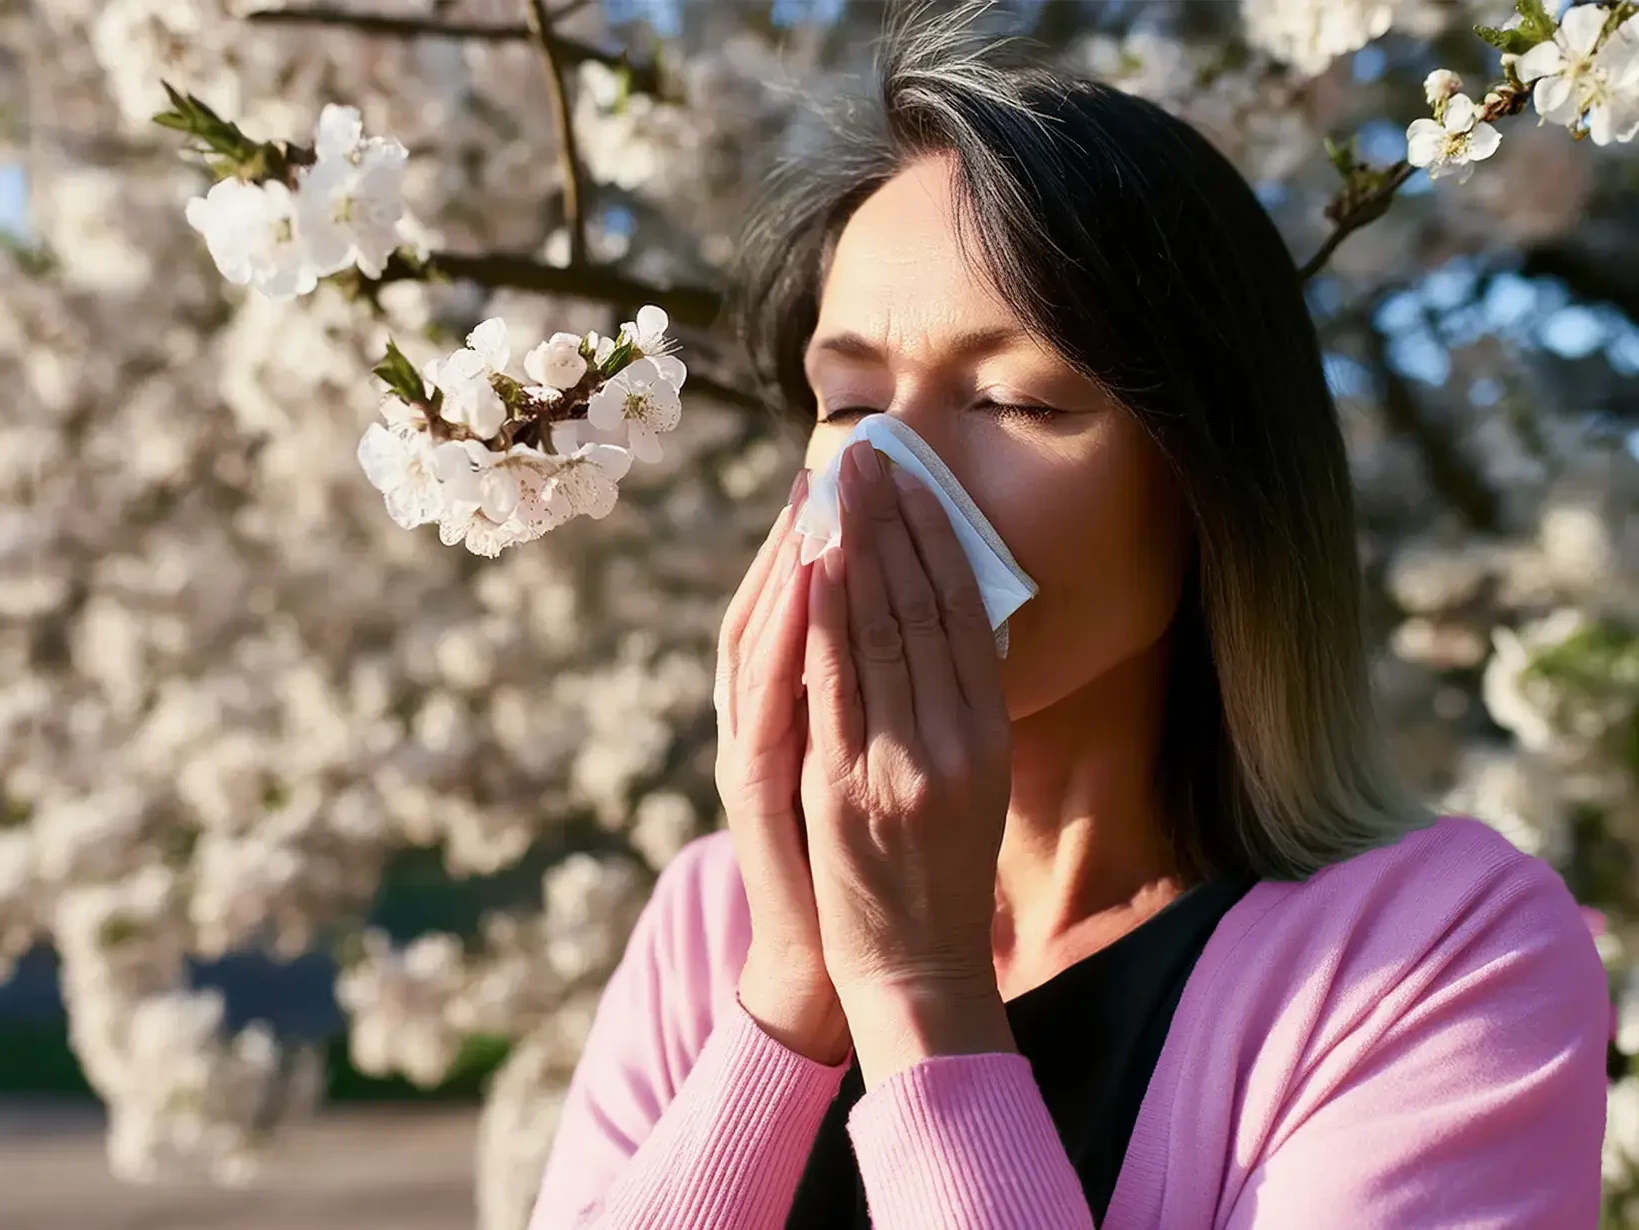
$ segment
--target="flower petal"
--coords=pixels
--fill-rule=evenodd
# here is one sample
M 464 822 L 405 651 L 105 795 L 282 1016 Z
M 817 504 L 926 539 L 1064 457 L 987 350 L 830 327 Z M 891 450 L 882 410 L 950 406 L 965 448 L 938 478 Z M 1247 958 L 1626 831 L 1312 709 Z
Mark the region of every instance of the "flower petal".
M 508 419 L 509 411 L 499 395 L 493 388 L 486 384 L 480 389 L 468 416 L 468 425 L 477 435 L 486 440 L 494 437 Z
M 636 360 L 623 369 L 620 375 L 630 387 L 641 388 L 660 380 L 660 370 L 652 358 L 644 357 Z
M 639 461 L 649 464 L 656 463 L 663 459 L 664 453 L 655 430 L 644 423 L 635 421 L 630 424 L 629 435 L 632 455 Z
M 567 420 L 551 424 L 549 431 L 551 445 L 554 453 L 563 456 L 571 456 L 586 442 L 582 437 L 586 423 L 580 420 Z
M 440 520 L 445 506 L 444 495 L 439 483 L 408 481 L 385 493 L 385 504 L 390 517 L 403 528 L 411 529 Z
M 1426 167 L 1437 160 L 1445 148 L 1446 134 L 1440 123 L 1428 118 L 1422 118 L 1413 122 L 1407 130 L 1407 161 L 1415 166 Z
M 379 423 L 371 423 L 357 446 L 357 458 L 369 482 L 379 491 L 386 492 L 405 480 L 406 475 L 407 449 L 404 441 Z
M 496 522 L 503 522 L 511 517 L 519 502 L 520 490 L 517 474 L 511 468 L 493 468 L 479 478 L 480 507 L 485 516 Z
M 646 305 L 638 310 L 636 320 L 641 346 L 646 350 L 658 348 L 663 342 L 669 325 L 669 317 L 663 309 L 654 305 Z
M 1477 110 L 1473 101 L 1469 96 L 1460 93 L 1453 96 L 1448 100 L 1443 118 L 1443 125 L 1447 133 L 1458 135 L 1468 132 L 1476 122 Z
M 1469 146 L 1466 154 L 1470 161 L 1478 161 L 1486 159 L 1493 155 L 1500 146 L 1501 134 L 1495 127 L 1486 122 L 1480 122 L 1474 126 L 1469 135 Z
M 687 377 L 687 369 L 684 363 L 674 355 L 658 355 L 652 359 L 661 379 L 680 390 L 684 385 Z
M 612 480 L 617 481 L 626 476 L 631 464 L 633 454 L 627 449 L 606 444 L 588 444 L 579 451 L 581 457 L 596 466 Z
M 323 107 L 314 130 L 315 155 L 320 159 L 348 156 L 357 148 L 362 138 L 362 119 L 358 108 L 331 103 Z
M 619 375 L 609 381 L 589 398 L 587 419 L 593 426 L 604 431 L 616 430 L 625 420 L 625 407 L 630 392 L 624 380 Z
M 1523 83 L 1529 84 L 1543 77 L 1558 74 L 1564 68 L 1564 62 L 1559 46 L 1550 40 L 1538 44 L 1521 55 L 1514 63 L 1515 71 Z
M 1536 84 L 1533 92 L 1534 102 L 1539 115 L 1543 120 L 1568 126 L 1575 124 L 1581 113 L 1581 109 L 1576 99 L 1573 83 L 1563 74 L 1540 79 Z
M 1602 6 L 1590 4 L 1581 4 L 1568 9 L 1561 18 L 1559 30 L 1555 40 L 1562 48 L 1573 53 L 1579 58 L 1584 58 L 1590 54 L 1598 42 L 1609 14 L 1607 9 Z
M 506 325 L 502 318 L 494 317 L 481 322 L 466 338 L 468 347 L 482 356 L 485 364 L 490 371 L 502 371 L 511 357 Z

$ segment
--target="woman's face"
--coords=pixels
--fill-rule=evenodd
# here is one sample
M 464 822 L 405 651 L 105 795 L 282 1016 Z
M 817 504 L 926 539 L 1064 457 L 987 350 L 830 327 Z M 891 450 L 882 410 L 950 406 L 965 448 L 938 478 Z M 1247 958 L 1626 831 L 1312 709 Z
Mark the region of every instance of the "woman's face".
M 1136 420 L 1055 354 L 1032 340 L 958 246 L 948 160 L 929 158 L 913 164 L 872 195 L 849 220 L 836 248 L 805 367 L 819 407 L 806 461 L 816 471 L 827 463 L 859 418 L 870 412 L 892 412 L 925 438 L 955 474 L 1041 591 L 1012 617 L 1004 678 L 1011 716 L 1017 721 L 1060 701 L 1160 643 L 1176 609 L 1188 532 L 1177 488 L 1163 457 Z

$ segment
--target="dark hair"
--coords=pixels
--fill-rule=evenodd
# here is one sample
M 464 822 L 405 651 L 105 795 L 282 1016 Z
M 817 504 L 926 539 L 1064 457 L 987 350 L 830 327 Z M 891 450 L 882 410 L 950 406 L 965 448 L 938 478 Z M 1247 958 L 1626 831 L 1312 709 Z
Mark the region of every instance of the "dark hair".
M 1250 868 L 1265 876 L 1295 877 L 1387 841 L 1429 818 L 1387 767 L 1369 696 L 1350 475 L 1300 277 L 1278 231 L 1238 171 L 1192 127 L 1143 99 L 1024 60 L 1017 44 L 978 38 L 971 6 L 942 17 L 916 12 L 889 27 L 880 60 L 881 109 L 836 121 L 828 147 L 779 167 L 747 227 L 738 270 L 738 324 L 760 381 L 791 412 L 814 413 L 801 360 L 813 331 L 830 251 L 855 207 L 909 162 L 939 154 L 953 161 L 962 242 L 1027 328 L 1104 388 L 1144 425 L 1174 469 L 1194 519 L 1198 563 L 1180 612 L 1163 764 L 1178 793 L 1179 849 L 1198 873 Z

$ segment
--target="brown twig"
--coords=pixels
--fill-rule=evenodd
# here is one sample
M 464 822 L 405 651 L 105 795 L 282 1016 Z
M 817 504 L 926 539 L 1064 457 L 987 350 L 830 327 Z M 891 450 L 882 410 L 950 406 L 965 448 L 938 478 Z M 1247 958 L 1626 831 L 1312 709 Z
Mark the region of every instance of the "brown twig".
M 579 158 L 562 62 L 557 50 L 553 28 L 553 18 L 543 0 L 526 0 L 526 17 L 533 37 L 538 45 L 546 72 L 555 131 L 557 136 L 564 213 L 569 242 L 569 265 L 576 268 L 587 263 L 586 231 Z
M 1376 220 L 1384 214 L 1398 191 L 1417 170 L 1409 162 L 1402 160 L 1380 172 L 1359 163 L 1345 168 L 1345 186 L 1327 207 L 1327 217 L 1334 222 L 1334 228 L 1320 248 L 1300 269 L 1300 276 L 1305 282 L 1316 274 L 1349 235 Z M 1487 91 L 1476 115 L 1476 122 L 1492 123 L 1502 118 L 1517 115 L 1525 108 L 1531 96 L 1531 90 L 1519 80 L 1510 65 L 1505 80 Z
M 400 38 L 440 38 L 493 43 L 522 42 L 533 37 L 529 24 L 468 23 L 446 22 L 434 19 L 397 17 L 380 14 L 363 13 L 325 5 L 262 9 L 246 14 L 245 20 L 260 25 L 313 26 L 346 29 L 369 35 Z M 654 64 L 633 64 L 624 52 L 605 50 L 576 39 L 554 34 L 551 43 L 561 63 L 571 66 L 587 60 L 627 71 L 630 75 L 632 91 L 652 94 L 660 91 L 659 71 Z M 554 16 L 561 17 L 578 6 L 573 0 Z
M 639 281 L 610 268 L 595 266 L 563 267 L 546 264 L 528 255 L 500 253 L 472 255 L 437 252 L 420 264 L 396 254 L 389 262 L 377 284 L 408 280 L 466 280 L 494 289 L 504 288 L 558 294 L 613 304 L 654 304 L 663 308 L 676 323 L 707 330 L 715 324 L 722 308 L 721 293 L 711 288 L 687 285 L 663 287 Z
M 1370 190 L 1351 200 L 1346 189 L 1327 211 L 1333 220 L 1334 228 L 1320 248 L 1300 269 L 1300 279 L 1307 281 L 1320 271 L 1348 236 L 1379 218 L 1385 213 L 1399 189 L 1415 172 L 1416 168 L 1403 159 L 1383 173 L 1383 178 Z

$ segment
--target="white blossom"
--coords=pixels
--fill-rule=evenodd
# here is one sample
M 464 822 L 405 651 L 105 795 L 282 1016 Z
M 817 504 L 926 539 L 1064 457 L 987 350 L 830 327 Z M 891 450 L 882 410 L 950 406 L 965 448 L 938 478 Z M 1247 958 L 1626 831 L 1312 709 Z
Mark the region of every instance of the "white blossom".
M 1460 91 L 1462 83 L 1459 75 L 1449 69 L 1437 69 L 1428 75 L 1424 83 L 1425 98 L 1430 108 L 1437 108 L 1450 99 Z
M 1560 864 L 1570 852 L 1569 818 L 1553 768 L 1527 752 L 1482 745 L 1466 748 L 1458 765 L 1457 780 L 1439 804 L 1442 812 L 1474 816 L 1496 829 L 1523 852 Z
M 490 449 L 474 440 L 444 442 L 435 451 L 435 464 L 448 500 L 440 524 L 440 538 L 447 546 L 462 542 L 474 553 L 492 558 L 506 547 L 533 540 L 575 514 L 563 481 L 567 461 L 520 443 L 503 452 Z
M 188 223 L 203 235 L 213 259 L 225 279 L 237 285 L 249 285 L 273 299 L 285 299 L 311 292 L 317 284 L 317 274 L 308 261 L 301 239 L 295 197 L 285 185 L 276 181 L 253 185 L 231 177 L 217 182 L 204 197 L 190 199 L 185 210 Z
M 408 416 L 389 410 L 389 406 L 402 407 L 395 397 L 388 397 L 383 400 L 384 413 L 390 416 L 387 424 L 371 423 L 358 444 L 357 458 L 367 478 L 375 488 L 383 493 L 388 513 L 397 524 L 407 529 L 438 521 L 448 505 L 448 495 L 438 473 L 434 448 L 427 431 Z
M 681 416 L 681 402 L 678 389 L 664 374 L 656 359 L 644 358 L 635 361 L 614 376 L 590 398 L 587 419 L 601 433 L 615 433 L 624 425 L 632 454 L 639 460 L 653 463 L 663 457 L 659 435 L 675 428 Z
M 1441 121 L 1424 118 L 1413 122 L 1407 133 L 1407 159 L 1412 165 L 1427 168 L 1431 179 L 1454 175 L 1460 184 L 1471 176 L 1474 163 L 1490 157 L 1500 145 L 1500 134 L 1490 123 L 1478 119 L 1479 110 L 1468 96 L 1459 93 L 1447 100 Z
M 593 442 L 581 444 L 565 455 L 555 477 L 557 494 L 566 504 L 572 515 L 585 515 L 595 519 L 601 519 L 611 513 L 618 499 L 618 482 L 629 470 L 633 454 L 625 448 L 610 444 Z
M 1607 1116 L 1602 1155 L 1602 1172 L 1607 1185 L 1628 1185 L 1639 1168 L 1639 1078 L 1629 1075 L 1607 1085 Z
M 1534 84 L 1533 100 L 1539 115 L 1546 121 L 1572 127 L 1585 123 L 1590 136 L 1599 145 L 1632 140 L 1639 131 L 1639 19 L 1632 18 L 1602 41 L 1611 10 L 1599 5 L 1580 5 L 1567 9 L 1552 39 L 1536 45 L 1519 57 L 1514 67 L 1523 83 Z
M 336 985 L 337 998 L 353 1017 L 350 1039 L 352 1059 L 361 1071 L 379 1076 L 399 1072 L 416 1084 L 429 1087 L 439 1083 L 455 1060 L 461 1047 L 461 1034 L 446 1018 L 446 1008 L 459 990 L 464 976 L 462 946 L 459 938 L 442 932 L 419 936 L 403 949 L 396 949 L 384 933 L 372 930 L 364 936 L 364 958 L 341 974 Z
M 428 365 L 424 374 L 443 394 L 439 415 L 447 421 L 464 426 L 484 439 L 492 438 L 507 419 L 507 408 L 492 382 L 492 376 L 503 373 L 510 356 L 510 345 L 504 320 L 492 318 L 481 323 L 468 335 L 466 347 Z
M 559 391 L 573 388 L 581 381 L 587 371 L 587 362 L 581 351 L 582 337 L 571 333 L 557 332 L 528 352 L 524 360 L 524 370 L 539 388 Z
M 1386 33 L 1394 22 L 1395 6 L 1383 0 L 1243 0 L 1242 11 L 1248 43 L 1309 76 L 1319 75 L 1335 59 L 1356 50 Z
M 396 140 L 363 137 L 358 110 L 333 104 L 325 106 L 315 131 L 316 163 L 302 173 L 298 194 L 302 244 L 319 277 L 356 265 L 368 277 L 377 278 L 399 243 L 399 222 L 403 215 L 403 182 L 408 151 Z
M 647 305 L 639 309 L 635 320 L 622 325 L 621 336 L 630 342 L 645 356 L 652 357 L 666 353 L 671 344 L 666 335 L 669 327 L 669 315 L 657 305 Z

